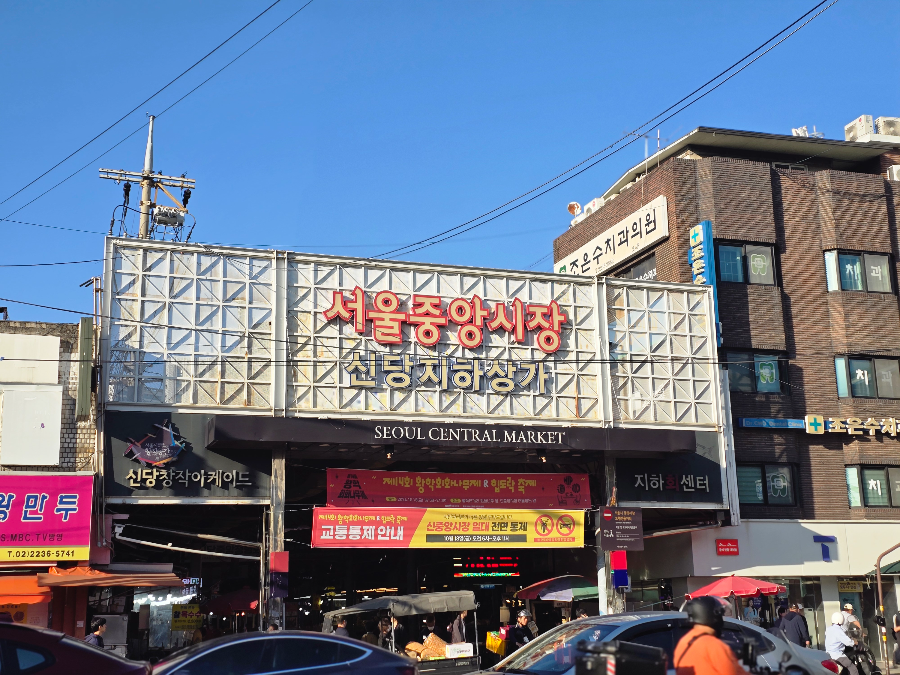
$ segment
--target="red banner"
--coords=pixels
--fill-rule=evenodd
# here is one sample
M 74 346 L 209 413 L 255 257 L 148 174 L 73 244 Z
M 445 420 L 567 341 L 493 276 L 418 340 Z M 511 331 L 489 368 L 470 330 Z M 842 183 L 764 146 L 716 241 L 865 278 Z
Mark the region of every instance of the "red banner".
M 329 469 L 327 479 L 327 502 L 329 506 L 350 507 L 421 507 L 476 508 L 489 507 L 559 509 L 586 509 L 592 507 L 587 474 L 510 474 L 399 472 L 340 469 Z

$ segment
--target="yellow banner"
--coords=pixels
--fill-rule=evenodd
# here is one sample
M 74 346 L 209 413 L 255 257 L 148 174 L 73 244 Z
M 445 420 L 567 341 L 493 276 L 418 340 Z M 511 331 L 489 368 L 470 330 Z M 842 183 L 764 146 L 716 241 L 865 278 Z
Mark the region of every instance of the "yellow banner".
M 584 510 L 501 509 L 405 508 L 327 508 L 314 509 L 312 543 L 313 547 L 362 548 L 580 548 L 584 546 Z
M 172 604 L 172 619 L 171 630 L 193 630 L 202 627 L 202 617 L 199 604 L 190 604 L 184 605 Z
M 65 547 L 59 546 L 57 547 L 0 547 L 0 562 L 6 561 L 47 560 L 58 560 L 62 561 L 71 560 L 89 560 L 90 546 Z

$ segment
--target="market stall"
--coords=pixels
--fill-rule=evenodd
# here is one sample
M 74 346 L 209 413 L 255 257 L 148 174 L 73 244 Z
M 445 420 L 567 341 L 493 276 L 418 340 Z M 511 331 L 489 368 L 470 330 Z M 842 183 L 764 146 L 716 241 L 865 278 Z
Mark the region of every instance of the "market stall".
M 378 616 L 403 617 L 432 615 L 442 613 L 476 612 L 477 605 L 473 591 L 453 591 L 401 596 L 384 596 L 363 602 L 353 606 L 325 613 L 322 632 L 333 633 L 336 616 L 344 617 L 367 613 Z M 473 643 L 449 644 L 439 638 L 434 633 L 424 644 L 409 640 L 406 646 L 395 644 L 395 627 L 391 627 L 391 644 L 394 651 L 402 649 L 419 660 L 419 673 L 467 673 L 479 669 L 480 659 L 478 651 L 477 616 L 475 622 L 476 630 Z

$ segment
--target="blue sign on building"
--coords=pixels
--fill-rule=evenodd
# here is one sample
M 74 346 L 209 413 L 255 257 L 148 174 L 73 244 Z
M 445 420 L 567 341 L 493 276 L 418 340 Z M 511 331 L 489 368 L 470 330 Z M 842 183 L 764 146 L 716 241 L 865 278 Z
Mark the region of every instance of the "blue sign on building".
M 717 297 L 715 254 L 711 221 L 705 220 L 692 228 L 690 234 L 690 246 L 688 254 L 688 261 L 692 269 L 693 284 L 711 285 L 713 290 L 714 316 L 718 346 L 722 345 L 722 336 Z
M 760 428 L 783 429 L 806 429 L 805 421 L 801 419 L 773 418 L 738 418 L 738 426 L 744 428 Z

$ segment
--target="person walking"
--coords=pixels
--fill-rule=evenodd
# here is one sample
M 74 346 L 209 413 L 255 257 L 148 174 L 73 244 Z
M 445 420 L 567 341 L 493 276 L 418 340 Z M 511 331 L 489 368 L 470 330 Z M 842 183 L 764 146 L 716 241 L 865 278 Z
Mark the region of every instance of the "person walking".
M 894 644 L 894 653 L 893 657 L 895 665 L 900 665 L 900 610 L 893 615 L 893 635 L 895 643 Z
M 451 643 L 455 644 L 466 642 L 466 633 L 465 620 L 467 616 L 467 611 L 462 610 L 454 620 L 451 627 Z
M 799 604 L 795 602 L 790 604 L 789 611 L 784 614 L 779 625 L 779 627 L 789 641 L 802 647 L 809 647 L 811 643 L 807 624 L 805 619 L 799 612 Z
M 100 649 L 104 649 L 104 643 L 103 636 L 106 631 L 106 619 L 101 617 L 93 619 L 91 626 L 91 632 L 83 640 L 84 642 Z
M 835 612 L 832 616 L 832 624 L 826 629 L 825 636 L 825 649 L 833 661 L 847 669 L 849 675 L 859 675 L 856 665 L 845 655 L 845 648 L 854 646 L 854 640 L 849 637 L 842 627 L 845 622 L 845 615 L 841 612 Z
M 746 672 L 737 660 L 731 648 L 721 638 L 724 621 L 725 607 L 719 599 L 708 596 L 692 599 L 685 607 L 689 624 L 693 624 L 692 629 L 680 639 L 675 649 L 673 661 L 677 675 L 746 675 Z
M 532 617 L 531 613 L 527 609 L 523 609 L 518 612 L 516 624 L 510 632 L 510 640 L 515 643 L 515 648 L 518 649 L 531 641 L 535 637 L 528 625 L 529 621 Z

